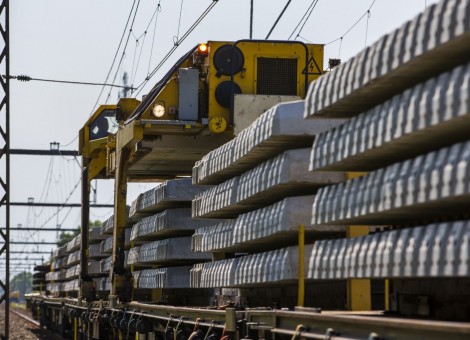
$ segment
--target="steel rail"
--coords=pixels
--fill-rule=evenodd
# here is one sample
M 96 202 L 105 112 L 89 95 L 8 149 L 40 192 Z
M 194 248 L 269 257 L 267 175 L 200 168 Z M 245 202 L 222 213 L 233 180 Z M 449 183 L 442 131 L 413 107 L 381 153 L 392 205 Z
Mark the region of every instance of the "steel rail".
M 314 336 L 318 334 L 329 332 L 336 335 L 329 337 L 333 339 L 342 338 L 369 339 L 373 333 L 380 339 L 442 339 L 452 335 L 452 339 L 470 339 L 470 324 L 461 322 L 446 322 L 442 321 L 409 319 L 374 314 L 374 316 L 353 314 L 346 311 L 341 314 L 315 313 L 300 311 L 261 311 L 247 309 L 246 314 L 246 319 L 249 323 L 253 322 L 261 325 L 273 327 L 275 332 L 286 334 L 294 332 L 299 325 L 304 325 L 304 330 L 301 337 Z
M 30 323 L 36 325 L 34 326 L 40 327 L 40 323 L 37 321 L 17 311 L 13 309 L 10 309 L 10 312 L 21 318 Z
M 366 315 L 352 314 L 348 312 L 324 313 L 301 311 L 289 311 L 248 309 L 244 311 L 236 311 L 236 320 L 247 320 L 247 328 L 255 330 L 263 330 L 274 334 L 294 336 L 309 339 L 323 339 L 328 338 L 338 340 L 363 339 L 442 339 L 450 336 L 453 339 L 470 339 L 470 324 L 461 322 L 450 322 L 410 319 L 391 317 L 378 313 Z M 103 306 L 104 310 L 113 313 L 117 312 L 138 315 L 144 317 L 166 321 L 182 322 L 186 324 L 194 325 L 199 317 L 203 326 L 223 327 L 226 320 L 226 311 L 195 308 L 154 305 L 132 302 L 115 309 Z M 64 305 L 70 308 L 76 308 L 86 310 L 97 310 L 94 304 L 79 306 L 77 301 L 59 299 L 46 299 L 38 297 L 52 308 Z
M 282 335 L 286 335 L 301 339 L 305 338 L 306 339 L 311 339 L 322 340 L 326 339 L 339 340 L 355 340 L 358 338 L 354 338 L 337 336 L 333 334 L 328 334 L 328 332 L 322 333 L 321 332 L 315 333 L 304 331 L 288 330 L 276 328 L 274 328 L 269 331 L 272 333 Z M 371 336 L 370 339 L 374 339 Z

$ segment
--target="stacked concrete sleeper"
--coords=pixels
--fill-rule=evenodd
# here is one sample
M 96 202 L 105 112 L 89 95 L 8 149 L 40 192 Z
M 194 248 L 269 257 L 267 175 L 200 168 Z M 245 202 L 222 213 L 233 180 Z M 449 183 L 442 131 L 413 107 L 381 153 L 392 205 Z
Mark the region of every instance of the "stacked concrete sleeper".
M 403 299 L 397 302 L 397 306 L 407 305 L 406 295 L 411 293 L 410 286 L 416 295 L 437 294 L 430 281 L 427 285 L 419 285 L 422 278 L 454 279 L 455 286 L 453 294 L 459 294 L 459 280 L 470 278 L 469 251 L 470 155 L 470 73 L 469 54 L 470 40 L 469 1 L 449 1 L 440 2 L 397 30 L 386 36 L 361 54 L 324 77 L 310 87 L 305 114 L 306 119 L 330 117 L 352 118 L 340 126 L 319 135 L 314 142 L 310 158 L 310 171 L 369 171 L 366 175 L 335 185 L 320 189 L 312 207 L 312 225 L 391 225 L 393 230 L 350 239 L 326 240 L 316 242 L 308 259 L 307 280 L 375 279 L 397 279 L 397 287 L 404 289 Z M 447 307 L 462 311 L 452 316 L 457 320 L 468 319 L 468 312 L 458 309 L 451 300 Z M 438 302 L 429 313 L 438 318 L 443 309 Z M 403 36 L 405 44 L 391 43 Z
M 306 100 L 278 105 L 267 111 L 231 141 L 206 155 L 194 165 L 192 178 L 170 180 L 141 195 L 133 202 L 129 212 L 129 227 L 126 233 L 128 250 L 127 264 L 133 268 L 135 288 L 184 288 L 261 287 L 297 282 L 299 248 L 295 245 L 299 225 L 305 225 L 307 241 L 304 254 L 306 279 L 310 281 L 379 278 L 470 278 L 469 254 L 470 226 L 468 219 L 470 180 L 470 59 L 470 0 L 445 0 L 427 7 L 425 11 L 311 84 Z M 80 246 L 76 239 L 53 253 L 52 272 L 46 275 L 47 289 L 55 294 L 78 291 L 76 252 Z M 100 261 L 99 273 L 94 263 L 89 269 L 98 276 L 100 290 L 109 290 L 109 280 L 98 275 L 109 273 L 111 256 L 113 218 L 102 226 L 101 247 L 90 241 L 91 261 Z M 386 226 L 389 230 L 351 239 L 343 238 L 347 225 Z M 348 180 L 347 172 L 368 172 L 361 177 Z M 226 259 L 210 261 L 219 254 L 229 254 Z
M 130 218 L 134 223 L 130 235 L 130 240 L 134 246 L 130 249 L 127 264 L 133 268 L 134 288 L 151 289 L 163 288 L 167 289 L 180 288 L 189 288 L 189 282 L 191 265 L 197 262 L 210 260 L 210 255 L 201 253 L 192 253 L 191 248 L 191 236 L 196 228 L 202 225 L 213 224 L 218 221 L 191 220 L 191 201 L 197 193 L 205 189 L 205 187 L 193 187 L 190 178 L 169 180 L 142 194 L 133 202 L 130 211 Z
M 54 251 L 52 259 L 52 271 L 46 275 L 46 279 L 47 283 L 46 288 L 52 295 L 57 296 L 69 295 L 73 296 L 77 294 L 79 289 L 80 259 L 80 234 L 73 238 L 73 239 L 63 246 Z M 108 283 L 109 268 L 104 269 L 102 264 L 103 260 L 108 257 L 107 253 L 102 251 L 104 241 L 110 237 L 102 233 L 108 223 L 108 226 L 111 219 L 104 223 L 105 227 L 99 228 L 91 228 L 89 236 L 89 253 L 88 272 L 95 282 L 96 288 L 98 292 L 105 292 L 110 290 L 105 288 Z
M 306 250 L 307 280 L 339 280 L 357 278 L 412 278 L 435 277 L 470 278 L 468 243 L 470 225 L 465 218 L 470 201 L 470 140 L 470 66 L 468 58 L 470 46 L 470 2 L 450 0 L 431 6 L 416 18 L 384 37 L 352 59 L 310 85 L 304 112 L 305 124 L 316 124 L 318 118 L 341 118 L 336 125 L 316 133 L 309 157 L 309 171 L 304 173 L 310 182 L 314 175 L 335 172 L 371 171 L 366 175 L 349 181 L 333 180 L 303 198 L 312 202 L 308 208 L 293 209 L 300 215 L 308 212 L 307 229 L 327 230 L 327 228 L 361 224 L 406 227 L 399 230 L 385 231 L 353 239 L 319 240 Z M 263 198 L 263 192 L 281 183 L 275 158 L 283 157 L 290 152 L 285 145 L 276 151 L 269 150 L 270 160 L 260 155 L 273 133 L 262 134 L 261 122 L 269 129 L 268 116 L 302 103 L 296 103 L 271 109 L 229 143 L 205 156 L 193 169 L 193 183 L 218 184 L 195 198 L 193 202 L 193 217 L 231 218 L 217 225 L 198 229 L 193 237 L 193 251 L 255 253 L 254 246 L 275 241 L 268 237 L 283 229 L 273 220 L 292 211 L 292 207 L 282 211 L 282 204 L 296 198 L 271 195 Z M 276 259 L 275 252 L 285 248 L 279 246 L 277 250 L 195 265 L 192 270 L 191 287 L 242 287 L 283 281 L 265 274 Z M 288 225 L 294 228 L 301 221 L 293 219 Z M 295 263 L 291 265 L 292 278 L 296 277 Z M 242 177 L 248 185 L 241 186 Z M 436 224 L 436 219 L 445 221 Z
M 198 229 L 193 237 L 193 251 L 220 253 L 234 253 L 240 255 L 230 259 L 195 265 L 192 270 L 191 284 L 192 288 L 253 287 L 274 284 L 295 283 L 298 277 L 298 249 L 296 245 L 299 225 L 304 225 L 308 233 L 344 233 L 344 227 L 333 226 L 319 229 L 311 225 L 311 209 L 315 194 L 320 187 L 345 181 L 345 173 L 312 173 L 308 171 L 310 148 L 303 147 L 307 141 L 311 147 L 316 134 L 341 124 L 344 120 L 321 119 L 314 121 L 307 121 L 303 119 L 304 101 L 277 105 L 263 114 L 251 125 L 230 142 L 205 156 L 193 169 L 193 184 L 205 183 L 218 184 L 196 196 L 192 206 L 194 218 L 226 218 L 222 223 Z M 305 252 L 306 257 L 311 246 L 307 246 Z M 220 157 L 221 153 L 232 157 Z M 273 251 L 258 252 L 264 249 Z

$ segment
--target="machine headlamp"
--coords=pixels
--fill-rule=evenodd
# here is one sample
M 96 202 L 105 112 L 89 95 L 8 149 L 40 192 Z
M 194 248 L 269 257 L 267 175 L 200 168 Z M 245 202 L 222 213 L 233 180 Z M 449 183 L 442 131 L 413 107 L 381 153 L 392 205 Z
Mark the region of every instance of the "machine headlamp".
M 157 118 L 162 118 L 165 113 L 165 108 L 164 106 L 160 104 L 156 104 L 153 108 L 152 111 L 153 115 Z

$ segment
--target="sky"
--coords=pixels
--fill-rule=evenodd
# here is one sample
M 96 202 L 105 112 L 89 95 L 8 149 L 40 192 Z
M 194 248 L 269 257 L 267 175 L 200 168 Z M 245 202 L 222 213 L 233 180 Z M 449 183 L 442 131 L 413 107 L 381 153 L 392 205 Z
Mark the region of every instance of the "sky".
M 124 70 L 130 75 L 131 85 L 139 85 L 209 5 L 212 0 L 79 0 L 16 0 L 10 2 L 10 75 L 26 75 L 36 78 L 103 83 L 106 78 L 115 54 L 118 62 L 123 56 L 119 69 L 113 68 L 108 83 L 121 84 Z M 77 133 L 95 108 L 95 103 L 117 103 L 118 91 L 106 89 L 99 98 L 101 87 L 58 84 L 31 81 L 26 83 L 11 80 L 10 84 L 10 134 L 11 148 L 48 149 L 51 142 L 59 142 L 62 150 L 78 150 Z M 427 0 L 354 0 L 319 0 L 297 39 L 306 42 L 323 43 L 334 42 L 325 46 L 325 60 L 338 57 L 345 61 L 381 37 L 413 17 L 435 1 Z M 37 202 L 62 202 L 70 196 L 69 203 L 80 202 L 80 185 L 73 191 L 80 179 L 80 160 L 71 157 L 19 156 L 11 155 L 10 202 L 26 202 L 30 196 Z M 178 58 L 197 43 L 212 40 L 228 41 L 249 38 L 250 0 L 219 0 L 212 10 L 185 41 L 181 42 L 175 52 L 136 97 L 140 100 Z M 67 229 L 80 225 L 80 209 L 62 209 L 57 215 L 57 208 L 11 207 L 11 227 L 55 227 L 59 224 Z M 254 0 L 253 39 L 264 39 L 287 1 L 283 0 Z M 289 37 L 313 0 L 293 0 L 271 35 L 270 39 L 285 40 Z M 11 232 L 11 240 L 16 241 L 55 242 L 56 232 L 16 232 Z M 97 203 L 113 203 L 113 180 L 97 182 Z M 11 251 L 49 251 L 55 246 L 47 245 L 29 246 L 11 245 Z M 139 193 L 149 189 L 149 185 L 131 184 L 128 193 L 128 203 L 132 202 Z M 91 219 L 103 221 L 112 214 L 111 209 L 91 209 Z M 131 32 L 123 30 L 133 5 L 138 6 Z M 48 255 L 23 255 L 12 254 L 11 258 L 49 258 Z M 16 259 L 11 269 L 13 276 L 21 267 L 15 268 Z M 124 39 L 121 49 L 116 51 L 122 35 Z M 124 55 L 122 50 L 128 36 L 128 42 Z M 357 26 L 344 35 L 358 21 Z M 370 14 L 365 14 L 372 3 Z

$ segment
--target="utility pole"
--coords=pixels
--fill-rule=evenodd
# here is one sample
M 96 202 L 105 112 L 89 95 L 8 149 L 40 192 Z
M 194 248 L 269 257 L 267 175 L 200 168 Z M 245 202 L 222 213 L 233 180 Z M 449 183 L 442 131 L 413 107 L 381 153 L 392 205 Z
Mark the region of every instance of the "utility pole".
M 98 183 L 96 179 L 94 182 L 95 184 L 94 188 L 93 186 L 91 186 L 93 193 L 93 198 L 92 202 L 93 204 L 97 204 L 97 185 Z
M 10 71 L 9 42 L 9 0 L 1 0 L 0 5 L 0 73 L 5 74 L 6 78 L 0 80 L 0 174 L 0 240 L 2 244 L 0 247 L 0 263 L 5 264 L 5 271 L 4 282 L 0 276 L 0 285 L 3 291 L 0 295 L 0 305 L 3 304 L 5 313 L 4 329 L 0 331 L 0 337 L 9 338 L 9 300 L 10 278 L 10 184 L 10 98 L 9 83 Z
M 129 91 L 132 89 L 129 87 L 128 80 L 128 73 L 126 72 L 124 72 L 122 80 L 123 80 L 123 84 L 124 88 L 122 89 L 120 95 L 119 93 L 119 98 L 128 98 L 129 94 Z
M 253 39 L 253 19 L 254 7 L 254 0 L 249 0 L 251 1 L 250 12 L 250 34 L 249 38 L 252 39 Z
M 56 227 L 57 231 L 56 232 L 56 238 L 58 241 L 59 237 L 59 231 L 60 227 L 59 220 L 59 215 L 60 211 L 59 207 L 57 207 L 56 222 Z

